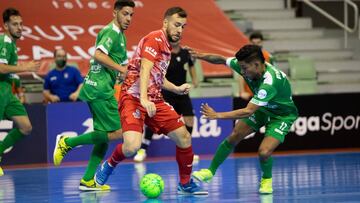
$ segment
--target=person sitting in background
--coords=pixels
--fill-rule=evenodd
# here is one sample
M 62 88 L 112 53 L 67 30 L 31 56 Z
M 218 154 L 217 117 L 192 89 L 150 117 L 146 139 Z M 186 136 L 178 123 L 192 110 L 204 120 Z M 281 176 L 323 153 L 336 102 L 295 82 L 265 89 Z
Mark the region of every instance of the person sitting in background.
M 24 95 L 25 90 L 22 85 L 21 82 L 20 77 L 16 74 L 9 74 L 9 78 L 11 83 L 12 88 L 12 92 L 20 101 L 23 105 L 26 101 L 25 94 Z
M 43 93 L 45 101 L 53 103 L 58 102 L 62 102 L 77 101 L 78 97 L 83 81 L 83 79 L 78 69 L 74 67 L 66 65 L 67 61 L 66 52 L 63 48 L 54 50 L 54 55 L 56 67 L 47 74 L 45 78 L 44 88 Z

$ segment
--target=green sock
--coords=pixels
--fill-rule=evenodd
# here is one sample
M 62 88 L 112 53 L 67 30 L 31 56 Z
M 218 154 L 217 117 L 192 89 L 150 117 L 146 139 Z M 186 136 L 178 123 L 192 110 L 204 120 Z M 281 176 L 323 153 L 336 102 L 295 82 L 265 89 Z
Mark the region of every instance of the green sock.
M 89 133 L 84 134 L 74 137 L 72 137 L 65 139 L 65 143 L 69 146 L 73 148 L 79 145 L 92 144 L 108 143 L 108 137 L 107 132 L 99 131 L 94 131 Z
M 272 171 L 273 159 L 274 158 L 270 157 L 265 161 L 260 160 L 260 163 L 261 169 L 263 173 L 262 178 L 272 178 Z
M 102 143 L 100 144 L 95 144 L 89 161 L 84 175 L 83 178 L 86 181 L 92 180 L 94 178 L 97 168 L 104 157 L 108 148 L 108 144 L 106 143 Z
M 229 155 L 233 150 L 234 146 L 233 146 L 225 139 L 219 146 L 213 158 L 210 166 L 209 169 L 212 173 L 214 176 L 217 169 L 224 161 Z
M 16 128 L 11 130 L 2 142 L 0 142 L 0 157 L 6 149 L 12 146 L 25 136 L 26 135 L 22 134 L 18 128 Z

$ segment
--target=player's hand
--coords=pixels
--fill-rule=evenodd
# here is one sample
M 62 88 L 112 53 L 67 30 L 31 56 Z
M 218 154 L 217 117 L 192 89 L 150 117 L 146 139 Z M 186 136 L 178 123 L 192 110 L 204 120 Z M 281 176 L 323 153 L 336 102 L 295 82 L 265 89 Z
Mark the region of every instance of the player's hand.
M 186 83 L 182 84 L 182 85 L 177 87 L 176 93 L 180 95 L 183 95 L 188 94 L 191 88 L 191 85 Z
M 56 95 L 51 95 L 50 98 L 50 102 L 54 103 L 59 102 L 60 102 L 60 98 Z
M 69 95 L 69 98 L 70 100 L 75 102 L 76 101 L 77 101 L 79 94 L 77 92 L 73 92 L 73 93 Z
M 207 103 L 205 104 L 201 104 L 201 108 L 200 112 L 205 118 L 210 119 L 217 119 L 218 117 L 217 112 L 212 109 L 214 108 L 211 108 Z
M 41 63 L 38 61 L 29 61 L 31 62 L 27 62 L 22 65 L 25 67 L 25 71 L 33 72 L 37 72 L 39 70 Z
M 154 103 L 146 99 L 141 99 L 140 101 L 141 105 L 145 108 L 149 117 L 153 117 L 156 113 L 156 107 Z

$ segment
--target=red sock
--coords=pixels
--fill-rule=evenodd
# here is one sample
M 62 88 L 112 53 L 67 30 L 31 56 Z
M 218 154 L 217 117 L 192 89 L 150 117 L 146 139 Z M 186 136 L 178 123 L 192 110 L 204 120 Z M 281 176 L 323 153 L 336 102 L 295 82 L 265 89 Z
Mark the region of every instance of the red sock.
M 117 167 L 115 166 L 126 158 L 123 153 L 122 149 L 122 145 L 124 144 L 118 144 L 113 152 L 111 156 L 108 160 L 108 164 L 109 163 L 112 165 L 110 166 Z
M 193 158 L 194 154 L 193 153 L 192 146 L 191 146 L 187 148 L 179 148 L 177 145 L 176 147 L 176 158 L 178 165 L 179 169 L 180 181 L 181 184 L 185 184 L 189 182 L 192 170 L 192 166 Z

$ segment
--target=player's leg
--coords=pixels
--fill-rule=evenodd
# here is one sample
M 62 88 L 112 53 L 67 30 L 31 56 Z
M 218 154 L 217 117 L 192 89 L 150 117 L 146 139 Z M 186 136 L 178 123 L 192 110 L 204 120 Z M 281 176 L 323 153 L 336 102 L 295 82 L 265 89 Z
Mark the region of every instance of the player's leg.
M 272 175 L 273 159 L 271 156 L 273 152 L 284 140 L 286 135 L 289 131 L 291 126 L 298 116 L 295 115 L 289 115 L 291 116 L 286 116 L 281 119 L 274 118 L 270 118 L 266 125 L 266 129 L 265 136 L 260 145 L 258 152 L 260 163 L 261 169 L 263 174 L 260 183 L 259 193 L 263 193 L 268 194 L 273 192 L 272 185 Z
M 164 102 L 156 103 L 156 107 L 157 111 L 155 116 L 150 119 L 146 124 L 153 129 L 157 133 L 161 133 L 165 134 L 172 140 L 176 143 L 176 160 L 178 165 L 179 171 L 180 181 L 178 185 L 178 193 L 180 194 L 201 195 L 205 195 L 209 193 L 203 190 L 191 179 L 191 175 L 193 158 L 193 150 L 191 144 L 191 135 L 186 129 L 183 122 L 180 120 L 180 116 L 172 109 L 172 106 Z
M 93 136 L 92 138 L 94 146 L 92 153 L 89 160 L 87 168 L 82 179 L 80 183 L 79 189 L 84 191 L 93 190 L 109 190 L 111 186 L 105 185 L 100 186 L 95 184 L 94 178 L 97 168 L 104 157 L 106 153 L 108 146 L 108 141 L 114 139 L 118 139 L 121 132 L 121 126 L 120 119 L 119 115 L 117 111 L 117 104 L 114 99 L 110 99 L 110 100 L 98 102 L 94 104 L 89 105 L 92 110 L 94 121 L 94 126 L 95 132 L 100 136 Z M 98 134 L 101 133 L 101 135 Z
M 54 165 L 57 166 L 61 164 L 62 160 L 67 153 L 69 151 L 73 148 L 80 145 L 95 144 L 100 144 L 107 143 L 111 140 L 113 140 L 121 138 L 122 131 L 121 130 L 120 118 L 117 111 L 117 103 L 115 99 L 116 98 L 112 98 L 108 100 L 101 100 L 94 102 L 89 102 L 88 105 L 92 115 L 93 116 L 94 130 L 93 132 L 87 133 L 74 137 L 62 136 L 57 138 L 53 156 L 54 160 Z
M 81 179 L 79 187 L 79 190 L 86 191 L 100 191 L 111 190 L 110 186 L 106 185 L 104 185 L 100 186 L 95 184 L 94 178 L 96 170 L 96 169 L 99 165 L 104 157 L 108 148 L 108 143 L 103 143 L 101 144 L 95 144 L 92 151 L 91 156 L 89 161 L 85 172 L 82 179 Z
M 147 156 L 146 151 L 150 144 L 154 133 L 153 132 L 149 127 L 145 126 L 144 135 L 144 139 L 142 141 L 141 148 L 139 149 L 134 157 L 134 161 L 137 162 L 143 162 Z
M 6 149 L 13 146 L 25 136 L 30 134 L 32 130 L 32 126 L 26 111 L 24 107 L 16 97 L 10 93 L 4 93 L 1 103 L 0 101 L 0 120 L 6 118 L 12 120 L 15 124 L 16 128 L 13 128 L 4 139 L 4 140 L 0 142 L 0 163 L 3 154 Z M 0 166 L 0 177 L 4 174 Z
M 261 193 L 272 193 L 273 189 L 272 188 L 272 173 L 273 159 L 271 155 L 276 148 L 277 148 L 280 143 L 281 142 L 277 139 L 273 137 L 269 136 L 265 136 L 261 143 L 261 144 L 258 151 L 261 169 L 263 174 L 261 179 L 259 191 Z
M 127 131 L 123 132 L 123 142 L 122 144 L 118 144 L 114 150 L 113 151 L 111 156 L 101 165 L 100 169 L 96 172 L 95 179 L 96 183 L 99 185 L 104 185 L 107 181 L 109 177 L 112 173 L 116 166 L 125 159 L 134 155 L 139 149 L 141 145 L 142 135 L 142 133 L 137 131 Z
M 30 134 L 32 130 L 32 126 L 24 106 L 20 102 L 15 96 L 10 93 L 10 95 L 3 95 L 4 97 L 2 98 L 3 102 L 0 102 L 0 106 L 2 109 L 0 113 L 0 120 L 7 118 L 11 120 L 15 123 L 16 128 L 13 128 L 4 139 L 4 140 L 0 142 L 0 162 L 4 151 L 8 148 L 13 146 L 25 136 Z M 0 177 L 4 173 L 0 167 Z
M 235 125 L 234 129 L 233 130 L 229 136 L 219 145 L 208 169 L 202 169 L 199 171 L 194 171 L 192 175 L 193 177 L 199 181 L 204 182 L 210 182 L 212 178 L 215 174 L 218 168 L 227 158 L 233 151 L 234 147 L 242 140 L 248 135 L 254 132 L 254 129 L 250 126 L 243 120 L 239 120 Z
M 0 144 L 0 157 L 6 149 L 12 146 L 20 140 L 25 136 L 30 134 L 32 130 L 32 126 L 26 111 L 25 108 L 15 96 L 11 94 L 12 95 L 6 96 L 10 98 L 8 98 L 9 103 L 8 104 L 4 106 L 3 112 L 4 118 L 7 118 L 13 121 L 16 127 L 11 130 L 5 138 Z
M 120 106 L 119 110 L 121 117 L 123 133 L 123 143 L 117 145 L 112 154 L 108 159 L 108 160 L 103 163 L 100 168 L 96 173 L 95 180 L 97 184 L 101 185 L 105 184 L 108 178 L 111 174 L 117 164 L 124 160 L 124 159 L 133 155 L 137 152 L 141 145 L 143 126 L 146 112 L 141 106 L 140 102 L 135 100 L 128 96 L 124 95 L 120 101 Z

